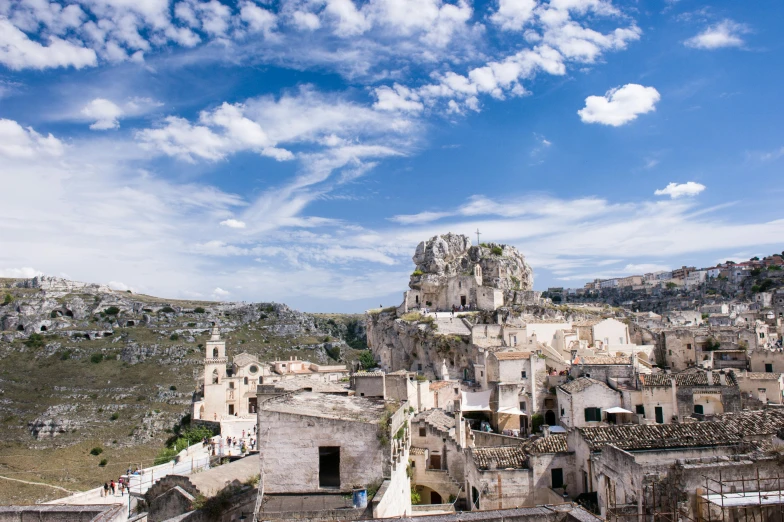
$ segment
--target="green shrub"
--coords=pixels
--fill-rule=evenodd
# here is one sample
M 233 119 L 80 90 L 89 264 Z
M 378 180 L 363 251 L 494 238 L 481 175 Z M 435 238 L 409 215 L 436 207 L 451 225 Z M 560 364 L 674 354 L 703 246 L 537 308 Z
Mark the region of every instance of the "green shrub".
M 53 310 L 50 313 L 50 318 L 57 318 L 58 316 L 57 311 Z
M 10 294 L 7 293 L 4 298 L 3 302 L 3 306 L 11 304 L 14 300 L 14 297 Z
M 119 413 L 115 412 L 110 416 L 110 420 L 113 421 L 115 421 L 119 419 Z
M 412 505 L 417 505 L 421 503 L 421 496 L 412 486 L 411 491 L 411 501 Z
M 503 249 L 499 246 L 493 246 L 491 249 L 492 254 L 497 256 L 501 256 L 503 253 Z
M 415 269 L 412 273 L 411 275 L 417 277 L 415 276 L 419 276 L 423 275 L 423 273 L 420 269 Z
M 187 326 L 193 328 L 191 327 L 196 327 L 197 323 L 193 322 L 189 322 L 188 324 L 187 322 Z
M 103 311 L 107 315 L 118 315 L 120 311 L 119 307 L 114 306 L 110 306 Z
M 90 356 L 90 362 L 96 364 L 101 363 L 104 357 L 102 353 L 96 353 Z
M 538 433 L 539 430 L 544 423 L 544 416 L 538 413 L 532 415 L 532 433 Z
M 171 385 L 169 389 L 171 391 L 176 391 L 177 389 L 178 388 L 174 385 Z
M 44 337 L 37 333 L 33 333 L 23 344 L 30 348 L 42 348 L 44 345 Z
M 359 359 L 360 364 L 362 365 L 363 369 L 367 370 L 372 368 L 376 366 L 375 358 L 371 351 L 367 350 L 369 351 L 364 351 L 360 354 Z
M 172 448 L 163 448 L 158 454 L 155 458 L 153 463 L 155 466 L 166 463 L 174 459 L 174 458 L 179 452 Z
M 91 449 L 90 454 L 94 456 L 97 456 L 103 453 L 103 449 L 100 447 L 95 447 Z
M 201 314 L 205 313 L 205 309 L 202 307 L 196 307 L 194 310 L 195 313 Z
M 172 307 L 167 305 L 160 309 L 160 312 L 165 313 L 173 313 L 176 311 Z
M 65 351 L 61 353 L 60 358 L 62 361 L 68 360 L 71 358 L 72 352 L 71 350 L 65 350 Z
M 104 458 L 99 462 L 99 466 L 101 467 L 105 467 L 107 465 L 108 461 L 108 460 Z
M 169 339 L 172 341 L 176 341 L 179 339 L 179 335 L 176 333 L 174 333 L 170 335 Z

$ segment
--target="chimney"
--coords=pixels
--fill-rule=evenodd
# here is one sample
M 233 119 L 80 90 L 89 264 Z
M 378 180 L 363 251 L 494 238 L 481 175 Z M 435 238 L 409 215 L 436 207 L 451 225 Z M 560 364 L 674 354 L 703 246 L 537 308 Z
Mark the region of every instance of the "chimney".
M 466 432 L 463 421 L 461 409 L 461 402 L 459 398 L 454 400 L 453 405 L 454 403 L 453 410 L 455 418 L 455 438 L 459 447 L 464 448 L 466 444 Z
M 680 412 L 678 407 L 677 394 L 677 387 L 676 378 L 672 375 L 670 378 L 671 383 L 672 395 L 672 402 L 674 409 L 675 415 L 679 423 L 681 419 L 680 416 Z
M 708 370 L 706 373 L 707 377 L 707 382 L 708 386 L 713 386 L 714 382 L 713 377 L 713 372 L 712 370 Z
M 721 387 L 722 386 L 726 386 L 727 384 L 726 376 L 723 370 L 719 374 Z

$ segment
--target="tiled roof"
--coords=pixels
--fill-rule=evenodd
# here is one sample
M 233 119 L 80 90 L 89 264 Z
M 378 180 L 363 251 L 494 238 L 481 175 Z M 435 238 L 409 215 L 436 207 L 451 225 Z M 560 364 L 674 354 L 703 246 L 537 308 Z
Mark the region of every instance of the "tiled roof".
M 494 355 L 498 360 L 514 360 L 529 359 L 531 355 L 531 352 L 510 351 L 508 352 L 495 352 Z
M 746 411 L 731 413 L 727 413 L 715 416 L 712 423 L 720 423 L 727 428 L 743 436 L 747 436 L 764 435 L 776 433 L 784 427 L 784 410 L 776 409 L 765 409 L 767 410 Z
M 782 374 L 781 373 L 761 372 L 747 372 L 744 374 L 740 374 L 740 378 L 746 378 L 752 380 L 778 380 Z
M 677 386 L 709 386 L 707 376 L 707 372 L 703 371 L 697 372 L 683 372 L 676 374 L 666 374 L 662 373 L 652 374 L 641 374 L 639 377 L 643 386 L 648 387 L 671 387 L 671 378 L 674 377 Z M 727 386 L 737 386 L 737 382 L 734 373 L 725 373 Z M 721 386 L 721 374 L 717 371 L 713 371 L 713 381 L 712 386 Z
M 577 356 L 572 364 L 589 365 L 626 365 L 631 364 L 631 358 L 628 356 Z
M 538 438 L 529 444 L 527 446 L 527 450 L 531 453 L 551 453 L 568 452 L 567 438 L 565 434 L 556 434 L 545 437 Z
M 421 448 L 412 446 L 410 448 L 410 455 L 425 455 L 427 450 L 425 448 Z
M 456 385 L 457 384 L 451 381 L 435 381 L 437 382 L 432 382 L 429 386 L 430 391 L 435 391 L 452 385 Z
M 559 386 L 560 389 L 569 394 L 580 392 L 594 385 L 599 385 L 604 387 L 610 389 L 605 383 L 588 377 L 580 377 L 576 379 L 565 383 Z
M 365 371 L 360 371 L 353 374 L 352 377 L 374 377 L 385 376 L 384 372 L 380 371 L 367 372 Z
M 522 445 L 517 446 L 510 446 L 479 448 L 473 448 L 471 452 L 474 462 L 478 468 L 483 470 L 490 469 L 493 462 L 497 469 L 506 469 L 510 468 L 519 469 L 527 469 L 527 455 Z
M 723 423 L 711 422 L 698 422 L 682 424 L 627 425 L 598 427 L 578 428 L 592 450 L 600 450 L 604 445 L 612 444 L 624 450 L 667 449 L 734 444 L 741 441 L 741 437 L 732 429 Z
M 448 433 L 451 429 L 455 427 L 455 419 L 442 410 L 440 409 L 430 409 L 416 415 L 412 420 L 412 424 L 417 423 L 422 421 L 440 431 Z

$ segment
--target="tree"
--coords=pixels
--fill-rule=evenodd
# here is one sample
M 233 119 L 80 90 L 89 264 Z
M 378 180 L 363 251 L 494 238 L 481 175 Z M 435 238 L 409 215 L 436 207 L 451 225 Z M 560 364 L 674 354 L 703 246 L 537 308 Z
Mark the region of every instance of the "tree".
M 3 306 L 10 304 L 15 300 L 11 294 L 6 294 L 3 301 Z
M 198 314 L 202 314 L 205 313 L 205 309 L 202 307 L 196 307 L 194 310 L 194 312 Z
M 104 313 L 108 315 L 118 315 L 120 311 L 119 307 L 114 306 L 110 306 L 104 310 Z
M 359 361 L 363 368 L 363 369 L 368 370 L 375 367 L 376 365 L 375 357 L 371 351 L 367 350 L 362 352 L 359 357 Z
M 532 416 L 532 433 L 537 433 L 540 429 L 541 427 L 544 423 L 544 416 L 541 414 L 537 413 Z

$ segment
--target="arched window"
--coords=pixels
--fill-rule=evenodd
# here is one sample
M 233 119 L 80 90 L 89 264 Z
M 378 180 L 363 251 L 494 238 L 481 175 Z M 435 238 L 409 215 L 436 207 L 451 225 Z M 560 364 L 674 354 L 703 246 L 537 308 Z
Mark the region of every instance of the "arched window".
M 219 352 L 217 348 L 216 348 L 214 349 L 213 350 L 213 358 L 218 358 L 219 354 Z
M 244 385 L 248 385 L 248 377 L 245 377 L 244 380 Z
M 219 376 L 218 371 L 216 368 L 213 372 L 212 377 L 212 383 L 214 384 L 218 384 L 219 382 Z

